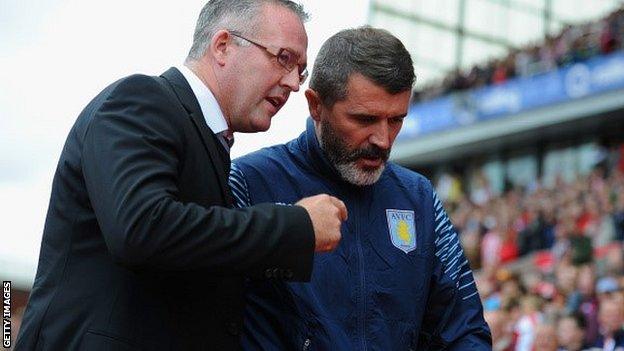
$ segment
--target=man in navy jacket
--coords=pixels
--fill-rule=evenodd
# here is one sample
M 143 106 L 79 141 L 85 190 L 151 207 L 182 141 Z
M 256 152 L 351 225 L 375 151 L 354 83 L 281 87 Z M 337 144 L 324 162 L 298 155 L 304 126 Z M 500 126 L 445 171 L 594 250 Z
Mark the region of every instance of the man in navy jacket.
M 289 143 L 264 149 L 234 161 L 230 175 L 230 184 L 239 207 L 268 202 L 289 204 L 304 196 L 326 193 L 343 199 L 349 211 L 349 219 L 341 226 L 342 239 L 335 252 L 316 254 L 310 283 L 285 282 L 274 279 L 250 281 L 245 319 L 244 348 L 269 350 L 298 349 L 331 350 L 405 350 L 412 349 L 491 350 L 491 338 L 471 271 L 460 244 L 458 236 L 429 181 L 421 175 L 387 161 L 394 140 L 400 130 L 407 112 L 414 75 L 411 58 L 401 42 L 385 30 L 363 27 L 338 32 L 323 45 L 315 63 L 307 98 L 311 115 L 305 132 Z

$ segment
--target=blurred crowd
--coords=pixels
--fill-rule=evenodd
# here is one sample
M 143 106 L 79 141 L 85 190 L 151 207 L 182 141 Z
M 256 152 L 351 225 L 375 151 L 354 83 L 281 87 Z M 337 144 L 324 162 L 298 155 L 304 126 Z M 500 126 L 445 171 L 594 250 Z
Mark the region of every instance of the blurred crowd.
M 494 350 L 586 350 L 590 348 L 624 351 L 624 146 L 616 147 L 587 175 L 570 182 L 559 179 L 553 187 L 546 187 L 537 183 L 522 189 L 512 189 L 500 195 L 492 195 L 485 177 L 479 177 L 470 194 L 453 191 L 453 186 L 443 185 L 439 191 L 460 234 L 464 248 L 473 268 L 477 269 L 477 285 L 484 303 L 486 318 L 493 332 Z
M 424 86 L 414 92 L 414 102 L 428 100 L 451 93 L 488 85 L 496 85 L 515 77 L 527 77 L 587 60 L 593 56 L 607 54 L 624 48 L 624 5 L 604 18 L 591 22 L 579 25 L 568 25 L 556 35 L 548 35 L 542 42 L 511 50 L 505 58 L 491 60 L 484 65 L 476 65 L 469 70 L 463 71 L 458 69 L 450 73 L 441 81 Z

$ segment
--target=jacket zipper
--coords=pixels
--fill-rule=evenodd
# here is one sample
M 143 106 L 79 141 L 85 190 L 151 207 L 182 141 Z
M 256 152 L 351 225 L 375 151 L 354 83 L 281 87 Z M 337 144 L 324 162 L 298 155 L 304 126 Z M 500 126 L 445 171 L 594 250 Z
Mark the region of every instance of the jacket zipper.
M 302 350 L 305 351 L 309 350 L 311 344 L 311 340 L 308 338 L 306 338 L 303 344 L 303 346 Z
M 357 193 L 354 209 L 356 209 L 355 217 L 355 232 L 358 255 L 358 261 L 360 281 L 360 286 L 359 290 L 360 294 L 358 321 L 361 350 L 366 350 L 365 324 L 366 306 L 365 276 L 364 269 L 364 261 L 362 245 L 362 236 L 360 232 L 360 224 L 359 219 L 363 218 L 359 212 L 361 201 L 361 195 Z

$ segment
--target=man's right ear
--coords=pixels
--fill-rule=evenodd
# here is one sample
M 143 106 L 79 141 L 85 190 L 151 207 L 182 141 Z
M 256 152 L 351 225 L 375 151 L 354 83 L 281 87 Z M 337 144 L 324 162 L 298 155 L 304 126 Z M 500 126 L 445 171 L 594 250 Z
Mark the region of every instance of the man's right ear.
M 229 31 L 225 30 L 218 30 L 213 36 L 211 40 L 209 48 L 206 50 L 214 59 L 220 66 L 225 66 L 227 56 L 230 54 L 231 50 L 232 40 L 232 36 Z
M 309 112 L 314 121 L 320 121 L 320 118 L 322 106 L 322 102 L 317 92 L 310 88 L 305 91 L 305 96 L 307 100 L 308 104 Z

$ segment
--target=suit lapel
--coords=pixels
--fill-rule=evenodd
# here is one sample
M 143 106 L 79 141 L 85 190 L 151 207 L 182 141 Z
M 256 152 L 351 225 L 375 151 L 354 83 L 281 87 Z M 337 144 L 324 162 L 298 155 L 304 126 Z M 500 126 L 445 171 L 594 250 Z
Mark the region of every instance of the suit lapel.
M 172 67 L 161 75 L 171 86 L 189 114 L 189 116 L 199 133 L 203 144 L 213 164 L 218 176 L 218 180 L 222 194 L 228 205 L 232 205 L 233 202 L 227 182 L 230 165 L 230 158 L 218 141 L 217 137 L 211 129 L 207 125 L 198 102 L 190 86 L 184 77 L 178 69 Z

